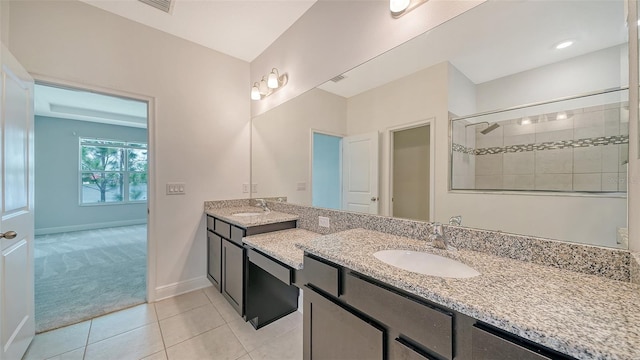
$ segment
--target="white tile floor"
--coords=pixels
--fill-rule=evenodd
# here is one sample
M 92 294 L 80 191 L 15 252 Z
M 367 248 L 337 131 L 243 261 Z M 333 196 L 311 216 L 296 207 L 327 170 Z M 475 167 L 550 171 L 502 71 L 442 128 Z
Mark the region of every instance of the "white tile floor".
M 302 359 L 302 313 L 295 312 L 257 331 L 240 317 L 213 286 L 155 303 L 141 305 L 80 323 L 37 335 L 33 341 L 23 359 L 92 360 L 96 359 L 169 360 L 209 359 L 250 360 L 297 360 Z

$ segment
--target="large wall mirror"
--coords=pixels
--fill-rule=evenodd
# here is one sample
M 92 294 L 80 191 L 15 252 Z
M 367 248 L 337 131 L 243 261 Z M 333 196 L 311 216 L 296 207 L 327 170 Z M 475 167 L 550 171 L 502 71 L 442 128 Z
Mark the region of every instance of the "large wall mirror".
M 286 196 L 292 203 L 428 221 L 447 222 L 451 216 L 462 215 L 464 226 L 612 247 L 627 247 L 623 236 L 627 223 L 626 164 L 628 157 L 628 42 L 624 0 L 597 1 L 489 1 L 277 107 L 252 119 L 252 182 L 255 186 L 253 198 Z

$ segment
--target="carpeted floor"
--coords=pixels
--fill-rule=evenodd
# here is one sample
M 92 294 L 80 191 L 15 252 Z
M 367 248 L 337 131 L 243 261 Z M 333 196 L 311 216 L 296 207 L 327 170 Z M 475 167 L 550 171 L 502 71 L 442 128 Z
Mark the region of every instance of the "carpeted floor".
M 145 302 L 146 294 L 146 225 L 131 226 L 36 236 L 35 241 L 35 311 L 36 331 L 41 332 L 86 320 L 107 313 Z

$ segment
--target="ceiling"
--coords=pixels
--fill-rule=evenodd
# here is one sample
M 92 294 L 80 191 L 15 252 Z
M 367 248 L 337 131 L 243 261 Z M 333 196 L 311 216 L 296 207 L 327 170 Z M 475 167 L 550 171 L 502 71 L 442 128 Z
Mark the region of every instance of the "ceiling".
M 488 1 L 422 35 L 415 38 L 343 74 L 347 78 L 336 83 L 330 81 L 320 86 L 320 88 L 347 98 L 448 60 L 475 84 L 481 83 L 621 44 L 627 42 L 627 30 L 624 18 L 624 2 L 620 0 L 598 0 L 594 1 Z M 574 46 L 561 50 L 556 50 L 555 45 L 567 39 L 575 40 Z
M 136 0 L 80 0 L 86 3 L 134 21 L 246 61 L 251 62 L 258 56 L 314 4 L 316 0 L 174 0 L 169 14 Z
M 147 103 L 129 99 L 111 96 L 80 90 L 36 84 L 34 91 L 34 115 L 58 118 L 87 121 L 107 124 L 141 128 L 147 128 Z

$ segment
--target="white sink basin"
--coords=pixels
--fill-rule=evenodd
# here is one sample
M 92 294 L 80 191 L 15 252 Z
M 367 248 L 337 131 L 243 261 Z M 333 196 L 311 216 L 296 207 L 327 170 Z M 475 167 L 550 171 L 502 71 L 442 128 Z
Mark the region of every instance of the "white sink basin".
M 403 250 L 382 250 L 373 254 L 376 258 L 390 265 L 409 271 L 428 275 L 451 278 L 468 278 L 480 275 L 479 272 L 465 264 L 455 260 L 433 254 L 422 252 Z
M 233 214 L 233 216 L 246 217 L 263 215 L 267 213 L 265 212 L 239 212 L 241 213 L 237 213 Z

